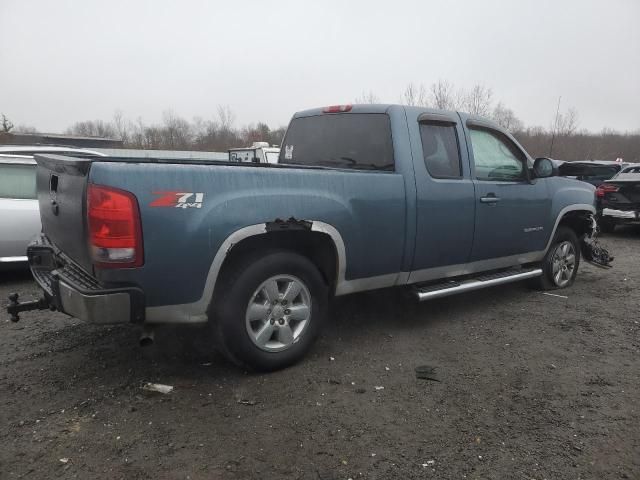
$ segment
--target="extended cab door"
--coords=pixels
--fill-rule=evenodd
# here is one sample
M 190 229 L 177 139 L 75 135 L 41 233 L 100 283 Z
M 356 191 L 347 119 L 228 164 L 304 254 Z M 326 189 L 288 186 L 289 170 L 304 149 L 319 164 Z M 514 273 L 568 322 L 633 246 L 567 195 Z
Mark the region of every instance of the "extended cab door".
M 472 165 L 476 198 L 476 213 L 474 239 L 470 262 L 501 259 L 501 261 L 486 262 L 486 269 L 497 268 L 531 261 L 531 257 L 544 248 L 548 236 L 547 227 L 551 206 L 547 191 L 547 182 L 543 179 L 529 180 L 529 159 L 527 155 L 508 134 L 491 125 L 469 119 L 465 125 Z
M 467 150 L 464 141 L 464 132 L 456 113 L 418 111 L 418 109 L 407 109 L 414 163 L 417 197 L 416 239 L 410 283 L 464 273 L 464 267 L 468 260 L 472 246 L 476 203 Z

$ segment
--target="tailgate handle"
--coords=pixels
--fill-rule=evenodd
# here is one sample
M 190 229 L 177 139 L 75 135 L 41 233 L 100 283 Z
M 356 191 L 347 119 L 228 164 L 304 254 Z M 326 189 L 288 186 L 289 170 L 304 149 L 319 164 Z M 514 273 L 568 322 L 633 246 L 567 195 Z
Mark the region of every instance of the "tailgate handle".
M 51 206 L 53 214 L 57 216 L 59 212 L 59 208 L 56 200 L 58 184 L 59 177 L 55 174 L 51 174 L 50 179 L 50 190 Z

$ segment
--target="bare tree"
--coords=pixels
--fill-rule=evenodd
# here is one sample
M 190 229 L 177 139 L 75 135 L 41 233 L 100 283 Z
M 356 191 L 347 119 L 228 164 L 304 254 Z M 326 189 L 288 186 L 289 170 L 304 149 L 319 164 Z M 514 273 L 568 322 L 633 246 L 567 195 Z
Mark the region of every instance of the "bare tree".
M 565 114 L 558 114 L 556 122 L 556 127 L 557 135 L 562 136 L 569 136 L 573 135 L 576 131 L 578 127 L 578 114 L 576 109 L 572 107 L 573 108 L 569 108 Z
M 8 133 L 13 129 L 14 125 L 6 116 L 5 114 L 1 114 L 2 120 L 0 125 L 1 129 L 0 131 L 4 133 Z
M 480 84 L 476 84 L 467 94 L 464 103 L 464 107 L 467 113 L 474 115 L 487 116 L 491 113 L 492 98 L 493 94 L 491 89 Z
M 116 138 L 116 129 L 111 123 L 100 120 L 89 120 L 87 121 L 77 122 L 66 130 L 65 133 L 71 135 L 90 136 L 108 138 Z
M 456 96 L 454 89 L 453 84 L 445 80 L 439 80 L 437 83 L 433 83 L 430 88 L 430 95 L 431 105 L 435 108 L 447 110 L 455 110 L 458 106 L 458 99 Z
M 228 105 L 219 105 L 217 109 L 218 117 L 221 130 L 231 130 L 235 121 L 235 115 L 231 109 Z
M 129 128 L 125 119 L 124 118 L 122 111 L 118 110 L 114 113 L 113 123 L 116 133 L 117 137 L 125 143 L 129 143 Z
M 163 113 L 162 141 L 163 148 L 174 149 L 187 149 L 191 141 L 191 137 L 190 124 L 184 119 L 178 116 L 173 111 L 169 110 Z
M 429 105 L 427 93 L 424 85 L 415 86 L 412 82 L 406 88 L 402 95 L 401 99 L 401 103 L 412 106 L 427 106 Z
M 28 125 L 17 125 L 13 128 L 12 132 L 14 133 L 35 134 L 39 133 L 37 129 L 35 127 Z
M 505 106 L 502 102 L 498 102 L 498 103 L 494 108 L 491 116 L 494 121 L 501 126 L 506 129 L 512 132 L 519 131 L 523 129 L 523 122 L 517 118 L 513 111 Z
M 359 104 L 375 104 L 380 103 L 379 97 L 372 91 L 370 91 L 367 93 L 363 92 L 361 95 L 354 100 L 354 103 Z

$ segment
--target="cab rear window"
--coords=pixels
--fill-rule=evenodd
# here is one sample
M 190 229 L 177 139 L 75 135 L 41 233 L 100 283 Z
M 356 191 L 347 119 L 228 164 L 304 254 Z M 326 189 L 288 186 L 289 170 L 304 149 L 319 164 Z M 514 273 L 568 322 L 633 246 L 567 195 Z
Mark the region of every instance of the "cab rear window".
M 292 121 L 288 129 L 280 152 L 279 163 L 283 164 L 313 166 L 322 166 L 362 170 L 379 170 L 390 171 L 394 170 L 393 150 L 389 117 L 385 114 L 368 114 L 347 113 L 343 114 L 328 114 L 297 118 Z
M 0 163 L 0 198 L 17 199 L 36 199 L 36 165 L 8 164 L 4 164 Z

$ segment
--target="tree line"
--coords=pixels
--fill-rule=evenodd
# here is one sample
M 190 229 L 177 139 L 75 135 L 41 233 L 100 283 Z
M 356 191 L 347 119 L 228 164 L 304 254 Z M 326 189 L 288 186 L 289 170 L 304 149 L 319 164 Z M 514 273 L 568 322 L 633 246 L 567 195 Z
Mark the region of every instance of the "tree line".
M 492 89 L 480 84 L 467 89 L 458 88 L 446 79 L 428 85 L 409 83 L 397 101 L 402 104 L 461 111 L 489 118 L 511 132 L 533 157 L 545 156 L 565 160 L 583 160 L 592 159 L 613 160 L 620 157 L 629 162 L 640 162 L 640 129 L 632 133 L 622 133 L 607 129 L 595 134 L 579 127 L 579 114 L 574 108 L 560 109 L 550 118 L 549 126 L 528 126 L 504 103 L 495 99 Z M 66 134 L 115 138 L 122 140 L 126 148 L 147 149 L 223 151 L 229 148 L 247 146 L 256 141 L 263 141 L 273 145 L 281 145 L 286 127 L 273 128 L 262 121 L 239 127 L 235 126 L 235 115 L 229 106 L 220 105 L 211 119 L 194 118 L 191 122 L 171 111 L 165 111 L 160 122 L 149 124 L 140 119 L 134 121 L 125 118 L 121 112 L 117 112 L 111 120 L 91 120 L 76 122 L 65 130 Z M 0 131 L 13 132 L 36 133 L 35 127 L 15 126 L 6 116 L 2 115 L 0 123 Z M 374 92 L 368 91 L 354 99 L 354 103 L 384 103 Z

